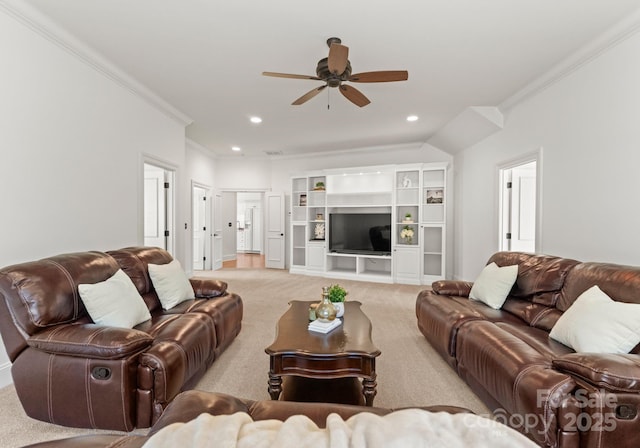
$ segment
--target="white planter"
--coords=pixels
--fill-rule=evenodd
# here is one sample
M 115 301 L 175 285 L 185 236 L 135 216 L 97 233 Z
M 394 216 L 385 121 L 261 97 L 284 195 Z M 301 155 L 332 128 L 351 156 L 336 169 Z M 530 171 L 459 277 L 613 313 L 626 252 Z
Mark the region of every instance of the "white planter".
M 337 313 L 336 317 L 342 317 L 344 314 L 345 309 L 344 308 L 344 302 L 334 302 L 333 304 L 337 311 Z

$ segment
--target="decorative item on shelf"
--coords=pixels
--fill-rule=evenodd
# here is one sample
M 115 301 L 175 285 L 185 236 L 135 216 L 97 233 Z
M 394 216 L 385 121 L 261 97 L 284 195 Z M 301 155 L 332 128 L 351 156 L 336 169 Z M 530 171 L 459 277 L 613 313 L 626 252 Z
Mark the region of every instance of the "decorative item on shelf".
M 299 200 L 299 205 L 302 206 L 306 206 L 307 204 L 307 195 L 305 194 L 301 194 Z
M 319 221 L 323 221 L 324 219 L 324 215 L 321 213 L 317 213 L 316 216 L 316 220 Z
M 329 287 L 323 287 L 322 299 L 316 308 L 316 317 L 318 321 L 325 322 L 333 321 L 336 317 L 337 312 L 335 307 L 329 299 Z
M 412 182 L 409 176 L 407 175 L 406 174 L 403 178 L 402 183 L 402 187 L 405 188 L 411 188 L 412 186 Z
M 405 223 L 413 223 L 413 221 L 411 213 L 406 213 L 402 222 Z
M 410 244 L 412 243 L 412 239 L 414 235 L 414 230 L 409 226 L 404 226 L 401 231 L 400 236 L 406 244 Z
M 316 223 L 314 229 L 314 239 L 317 240 L 324 240 L 325 238 L 325 224 L 323 223 Z
M 316 182 L 314 187 L 314 191 L 323 191 L 325 190 L 325 186 L 324 182 L 320 181 L 319 181 L 317 182 Z
M 443 202 L 443 189 L 427 189 L 425 195 L 425 200 L 426 204 L 442 204 Z
M 344 303 L 348 294 L 348 292 L 343 287 L 338 284 L 330 286 L 328 290 L 329 299 L 333 304 L 337 311 L 336 317 L 342 317 L 344 314 Z

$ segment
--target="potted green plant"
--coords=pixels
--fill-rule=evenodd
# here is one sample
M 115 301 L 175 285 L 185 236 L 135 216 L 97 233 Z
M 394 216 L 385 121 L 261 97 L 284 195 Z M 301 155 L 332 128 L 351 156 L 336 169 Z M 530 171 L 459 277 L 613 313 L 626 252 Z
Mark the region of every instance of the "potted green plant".
M 344 313 L 344 303 L 348 294 L 345 288 L 337 284 L 329 286 L 328 295 L 329 299 L 337 310 L 337 317 L 342 317 Z
M 413 222 L 412 219 L 412 214 L 408 212 L 404 214 L 404 222 L 410 223 Z
M 325 186 L 324 182 L 320 181 L 319 181 L 315 183 L 315 185 L 314 189 L 317 190 L 325 190 Z

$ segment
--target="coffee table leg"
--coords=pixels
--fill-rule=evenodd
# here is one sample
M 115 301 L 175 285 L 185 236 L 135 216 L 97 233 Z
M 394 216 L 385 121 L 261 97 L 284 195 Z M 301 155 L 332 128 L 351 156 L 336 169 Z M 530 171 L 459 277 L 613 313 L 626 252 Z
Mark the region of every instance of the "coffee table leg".
M 363 393 L 365 400 L 366 406 L 373 406 L 373 400 L 377 393 L 377 387 L 376 376 L 375 371 L 370 378 L 365 377 L 362 382 L 363 388 Z
M 280 395 L 282 391 L 282 377 L 278 375 L 275 375 L 269 371 L 268 392 L 272 400 L 278 400 Z

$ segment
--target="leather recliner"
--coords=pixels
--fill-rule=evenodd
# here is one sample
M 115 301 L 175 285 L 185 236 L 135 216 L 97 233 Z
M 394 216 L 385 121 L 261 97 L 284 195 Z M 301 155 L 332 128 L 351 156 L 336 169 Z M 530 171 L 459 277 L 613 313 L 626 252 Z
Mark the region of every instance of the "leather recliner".
M 418 327 L 434 348 L 466 382 L 500 420 L 526 434 L 542 446 L 567 448 L 590 447 L 640 447 L 640 346 L 635 347 L 629 354 L 575 353 L 572 349 L 549 337 L 549 333 L 560 317 L 583 292 L 596 284 L 613 300 L 640 304 L 640 268 L 606 263 L 585 263 L 558 257 L 511 252 L 500 252 L 493 255 L 486 264 L 494 262 L 499 266 L 518 265 L 518 276 L 503 307 L 498 310 L 468 298 L 473 283 L 461 281 L 440 281 L 418 295 L 416 305 Z
M 25 412 L 32 418 L 65 426 L 121 430 L 125 431 L 152 426 L 170 402 L 182 391 L 193 387 L 215 360 L 240 331 L 243 312 L 242 301 L 238 295 L 228 292 L 226 283 L 212 279 L 196 278 L 190 280 L 197 298 L 180 303 L 168 311 L 163 310 L 148 273 L 148 263 L 165 264 L 173 260 L 169 253 L 159 248 L 134 247 L 108 252 L 89 252 L 66 254 L 6 267 L 0 270 L 0 330 L 10 360 L 15 388 Z M 149 309 L 152 318 L 131 329 L 96 325 L 91 320 L 79 296 L 78 285 L 101 282 L 112 276 L 119 268 L 129 275 Z

